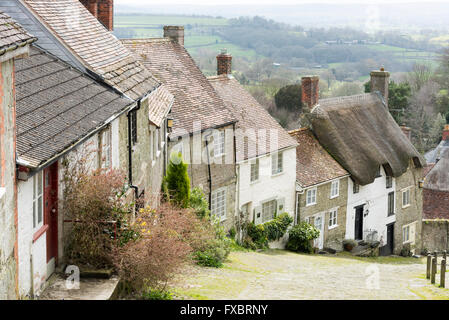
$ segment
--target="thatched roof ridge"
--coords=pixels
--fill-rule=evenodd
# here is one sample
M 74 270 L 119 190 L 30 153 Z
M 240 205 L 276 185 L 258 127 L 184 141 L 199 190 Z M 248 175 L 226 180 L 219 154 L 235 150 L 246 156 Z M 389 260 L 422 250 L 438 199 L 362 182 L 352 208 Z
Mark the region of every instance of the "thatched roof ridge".
M 333 157 L 349 172 L 357 183 L 364 185 L 374 182 L 378 167 L 382 165 L 387 173 L 395 177 L 400 177 L 407 169 L 412 159 L 415 166 L 423 167 L 425 163 L 424 159 L 409 141 L 388 111 L 382 96 L 378 93 L 371 93 L 351 96 L 319 100 L 319 105 L 313 108 L 309 117 L 314 132 L 320 142 Z

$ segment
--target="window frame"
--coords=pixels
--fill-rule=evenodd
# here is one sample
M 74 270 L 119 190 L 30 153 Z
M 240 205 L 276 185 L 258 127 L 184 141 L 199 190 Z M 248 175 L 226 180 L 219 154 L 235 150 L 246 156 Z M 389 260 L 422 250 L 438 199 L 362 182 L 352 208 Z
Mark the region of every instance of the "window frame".
M 360 191 L 360 186 L 359 184 L 354 182 L 353 185 L 353 194 L 358 194 Z
M 388 217 L 393 216 L 395 215 L 396 209 L 395 192 L 393 191 L 391 192 L 389 192 L 387 196 L 387 215 Z M 392 201 L 393 203 L 390 202 Z
M 217 217 L 222 221 L 226 219 L 226 212 L 227 208 L 226 207 L 227 193 L 227 189 L 225 188 L 221 188 L 212 192 L 211 197 L 211 215 L 213 215 Z M 218 196 L 223 193 L 222 200 L 223 205 L 222 207 L 223 209 L 219 211 L 222 211 L 220 215 L 217 214 L 217 206 Z
M 389 189 L 393 187 L 393 177 L 388 175 L 386 177 L 386 188 Z
M 340 180 L 336 180 L 331 182 L 331 188 L 330 199 L 333 199 L 339 197 L 340 184 Z M 333 193 L 335 190 L 335 184 L 336 186 L 336 194 L 333 194 Z
M 272 154 L 271 159 L 271 172 L 272 176 L 278 175 L 282 173 L 283 173 L 283 152 L 278 152 L 274 154 Z
M 33 216 L 33 232 L 35 233 L 39 230 L 44 226 L 44 174 L 43 169 L 33 176 L 33 185 L 32 204 L 33 208 L 32 212 Z M 39 183 L 40 185 L 40 195 L 39 192 Z M 39 209 L 41 210 L 39 218 Z M 40 204 L 39 202 L 40 199 Z
M 329 211 L 328 228 L 329 230 L 333 229 L 337 227 L 338 227 L 338 208 L 334 208 L 336 209 L 332 209 Z
M 402 190 L 402 208 L 406 208 L 411 206 L 411 187 L 405 188 L 407 189 Z M 406 198 L 408 201 L 406 204 L 404 201 L 404 196 L 406 196 Z
M 277 205 L 278 207 L 277 199 L 273 199 L 263 202 L 261 205 L 261 217 L 262 223 L 265 223 L 270 221 L 276 218 L 278 211 Z M 272 216 L 268 213 L 269 217 L 270 216 L 272 217 L 269 219 L 267 219 L 265 212 L 264 212 L 267 205 L 268 205 L 274 209 L 272 215 Z
M 254 183 L 258 181 L 259 181 L 260 175 L 260 167 L 259 158 L 254 159 L 256 160 L 251 161 L 250 166 L 250 183 Z M 254 170 L 252 169 L 255 168 Z M 253 174 L 254 172 L 254 176 Z
M 317 187 L 315 187 L 306 190 L 306 207 L 309 206 L 316 205 L 317 203 Z M 309 192 L 312 193 L 313 191 L 313 197 L 311 194 L 310 199 L 310 200 L 314 199 L 313 202 L 309 202 Z
M 226 138 L 225 135 L 225 131 L 218 131 L 218 135 L 216 132 L 213 136 L 213 149 L 214 157 L 220 157 L 225 155 L 225 142 Z
M 100 132 L 99 136 L 100 144 L 100 150 L 99 154 L 100 158 L 100 167 L 103 168 L 111 168 L 112 166 L 112 131 L 110 127 L 106 128 Z M 107 137 L 107 143 L 106 145 L 105 141 Z
M 410 237 L 410 226 L 412 225 L 406 225 L 402 227 L 402 236 L 403 244 L 409 243 L 411 242 Z M 405 234 L 407 234 L 407 239 L 405 238 Z M 407 229 L 407 233 L 405 232 Z

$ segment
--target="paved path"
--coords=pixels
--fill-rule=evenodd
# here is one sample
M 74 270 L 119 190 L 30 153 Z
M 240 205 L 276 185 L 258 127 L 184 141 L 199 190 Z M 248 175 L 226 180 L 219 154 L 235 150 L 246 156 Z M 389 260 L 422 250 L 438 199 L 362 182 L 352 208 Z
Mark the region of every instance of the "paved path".
M 280 250 L 273 250 L 261 253 L 251 252 L 232 252 L 224 268 L 218 269 L 213 268 L 191 267 L 187 269 L 184 276 L 178 278 L 172 286 L 178 298 L 186 299 L 344 299 L 449 299 L 449 290 L 437 288 L 429 283 L 425 278 L 425 265 L 423 259 L 392 257 L 368 258 L 358 258 L 343 256 L 302 255 Z M 449 283 L 448 275 L 445 283 Z

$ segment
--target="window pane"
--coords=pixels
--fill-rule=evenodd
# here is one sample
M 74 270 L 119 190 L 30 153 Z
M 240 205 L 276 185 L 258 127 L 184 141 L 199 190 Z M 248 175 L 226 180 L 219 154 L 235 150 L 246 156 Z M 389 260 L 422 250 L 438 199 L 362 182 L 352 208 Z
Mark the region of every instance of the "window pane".
M 42 212 L 43 208 L 42 197 L 41 195 L 38 199 L 38 217 L 37 221 L 38 225 L 41 224 L 42 220 Z

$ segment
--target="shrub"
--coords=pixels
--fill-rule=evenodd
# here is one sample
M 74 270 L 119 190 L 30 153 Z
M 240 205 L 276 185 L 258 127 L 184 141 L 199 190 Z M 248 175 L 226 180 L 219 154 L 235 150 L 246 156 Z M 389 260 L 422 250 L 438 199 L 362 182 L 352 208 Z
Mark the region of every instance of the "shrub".
M 196 187 L 191 190 L 189 202 L 189 207 L 190 207 L 195 210 L 196 214 L 201 218 L 208 218 L 210 214 L 209 206 L 208 202 L 205 197 L 204 193 L 201 188 Z
M 287 245 L 287 249 L 292 251 L 299 252 L 312 253 L 313 251 L 312 241 L 319 237 L 320 231 L 313 226 L 305 222 L 301 222 L 300 224 L 294 226 L 289 232 L 289 239 Z
M 230 239 L 235 239 L 236 235 L 236 230 L 234 226 L 232 226 L 228 233 Z
M 177 155 L 173 153 L 170 159 L 166 175 L 163 188 L 167 189 L 169 194 L 169 199 L 173 201 L 177 206 L 184 208 L 188 207 L 189 203 L 190 195 L 190 181 L 187 170 L 187 165 L 182 161 L 182 157 L 180 153 Z
M 271 221 L 264 223 L 264 227 L 267 233 L 267 237 L 269 241 L 274 241 L 278 240 L 283 237 L 285 233 L 286 233 L 288 228 L 293 222 L 293 218 L 288 215 L 290 214 L 286 213 L 283 213 Z
M 155 289 L 150 289 L 148 290 L 143 292 L 142 295 L 142 299 L 147 300 L 173 300 L 173 294 L 165 290 Z
M 262 249 L 268 247 L 268 238 L 267 233 L 263 224 L 256 225 L 252 222 L 248 222 L 246 226 L 247 238 L 245 238 L 245 242 L 248 247 L 253 249 L 257 248 L 258 249 Z

